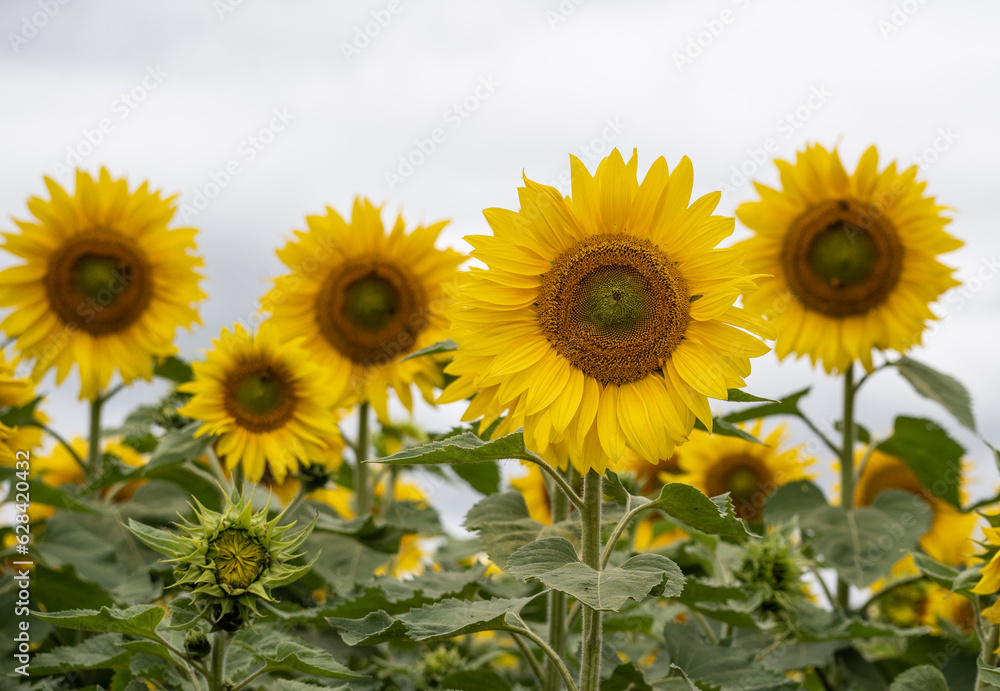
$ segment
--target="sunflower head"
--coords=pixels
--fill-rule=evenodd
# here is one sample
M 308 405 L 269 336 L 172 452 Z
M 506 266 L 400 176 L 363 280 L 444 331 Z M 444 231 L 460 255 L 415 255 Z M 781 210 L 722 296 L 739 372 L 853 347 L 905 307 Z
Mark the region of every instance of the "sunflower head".
M 775 614 L 796 602 L 808 599 L 807 591 L 803 582 L 804 570 L 802 559 L 787 537 L 778 533 L 773 533 L 758 541 L 752 541 L 747 544 L 741 565 L 735 572 L 736 577 L 745 587 L 755 589 L 762 593 L 761 611 L 767 614 Z
M 494 235 L 467 237 L 473 256 L 488 266 L 464 274 L 451 309 L 452 337 L 460 346 L 447 372 L 457 377 L 439 400 L 449 403 L 473 397 L 464 420 L 480 419 L 484 430 L 504 415 L 492 434 L 499 436 L 523 427 L 526 444 L 543 456 L 558 444 L 582 475 L 617 463 L 627 446 L 646 459 L 668 459 L 690 433 L 697 417 L 710 429 L 712 418 L 707 397 L 726 398 L 728 388 L 740 387 L 750 370 L 749 360 L 769 350 L 755 335 L 771 335 L 771 327 L 762 319 L 733 305 L 740 294 L 755 290 L 754 278 L 739 264 L 739 254 L 715 246 L 732 232 L 734 219 L 712 215 L 721 195 L 713 193 L 691 202 L 693 171 L 685 157 L 671 174 L 664 159 L 655 161 L 640 184 L 635 154 L 627 163 L 615 149 L 591 175 L 577 158 L 571 156 L 572 198 L 525 178 L 518 212 L 490 208 L 484 212 Z
M 793 481 L 810 478 L 807 469 L 815 460 L 803 453 L 802 445 L 794 447 L 788 445 L 789 431 L 786 425 L 778 425 L 765 436 L 762 435 L 763 425 L 759 419 L 752 427 L 742 427 L 754 436 L 763 440 L 765 444 L 758 444 L 734 437 L 728 437 L 698 432 L 693 433 L 691 441 L 678 451 L 682 473 L 678 480 L 672 476 L 661 475 L 661 481 L 681 481 L 691 484 L 710 496 L 729 494 L 739 517 L 751 522 L 761 522 L 767 499 L 778 487 Z
M 193 364 L 195 379 L 180 386 L 179 390 L 194 396 L 179 412 L 204 422 L 196 434 L 212 434 L 218 437 L 216 448 L 231 470 L 241 463 L 247 478 L 258 483 L 266 477 L 273 486 L 281 486 L 289 474 L 311 463 L 327 464 L 342 446 L 334 415 L 347 384 L 346 378 L 333 378 L 312 361 L 301 340 L 281 341 L 277 327 L 266 321 L 253 336 L 237 324 L 231 333 L 225 329 L 204 363 Z
M 869 506 L 882 491 L 892 489 L 907 492 L 921 498 L 932 510 L 932 526 L 920 539 L 920 547 L 934 559 L 955 566 L 963 564 L 973 549 L 971 534 L 978 521 L 976 513 L 961 511 L 936 496 L 924 486 L 903 460 L 876 450 L 869 455 L 855 486 L 854 502 L 856 506 Z M 857 455 L 859 460 L 866 455 L 866 450 L 858 450 Z
M 173 198 L 163 199 L 144 184 L 131 192 L 125 179 L 113 179 L 104 168 L 97 179 L 82 171 L 77 171 L 75 192 L 72 196 L 50 178 L 44 178 L 51 199 L 30 198 L 27 206 L 35 219 L 15 222 L 21 232 L 4 234 L 6 250 L 24 262 L 0 272 L 0 304 L 16 308 L 0 324 L 0 328 L 13 337 L 22 356 L 33 364 L 36 379 L 55 366 L 57 383 L 62 381 L 75 364 L 82 382 L 80 397 L 93 401 L 108 385 L 115 371 L 126 384 L 137 378 L 152 379 L 155 359 L 175 353 L 173 340 L 176 329 L 200 323 L 195 305 L 206 297 L 199 287 L 201 259 L 189 252 L 195 249 L 195 228 L 167 228 L 175 210 Z
M 42 444 L 42 430 L 36 423 L 43 423 L 48 420 L 47 416 L 37 409 L 34 382 L 28 377 L 19 376 L 15 368 L 16 363 L 8 360 L 5 352 L 0 349 L 0 465 L 11 466 L 16 462 L 15 454 L 20 451 L 29 452 Z
M 751 270 L 774 276 L 761 282 L 761 290 L 745 300 L 748 308 L 763 314 L 778 327 L 776 353 L 782 358 L 791 353 L 809 356 L 814 364 L 820 360 L 827 371 L 843 371 L 856 359 L 871 371 L 873 350 L 891 349 L 902 352 L 919 343 L 927 320 L 935 318 L 928 305 L 955 284 L 951 270 L 936 258 L 963 245 L 945 231 L 944 208 L 924 193 L 926 183 L 916 181 L 917 167 L 898 172 L 894 162 L 879 172 L 877 150 L 873 146 L 864 153 L 855 172 L 848 176 L 837 153 L 814 144 L 798 154 L 795 164 L 777 160 L 783 189 L 777 190 L 757 184 L 761 200 L 742 204 L 736 214 L 756 235 L 736 246 L 746 252 L 746 264 Z
M 370 401 L 382 422 L 388 425 L 387 390 L 392 387 L 408 410 L 412 406 L 411 384 L 415 384 L 429 402 L 433 402 L 433 389 L 444 384 L 440 358 L 434 356 L 402 361 L 407 354 L 445 339 L 445 286 L 452 283 L 464 258 L 457 251 L 436 249 L 434 244 L 447 222 L 417 227 L 407 234 L 401 215 L 388 232 L 381 219 L 381 208 L 362 198 L 356 198 L 349 221 L 329 207 L 325 216 L 307 216 L 308 231 L 300 233 L 277 254 L 292 272 L 275 279 L 275 287 L 263 298 L 263 309 L 270 312 L 277 327 L 290 338 L 302 337 L 311 357 L 335 375 L 352 381 L 351 390 L 358 402 Z
M 269 506 L 254 513 L 251 498 L 233 494 L 227 501 L 221 513 L 209 510 L 195 500 L 195 520 L 182 522 L 175 533 L 159 531 L 151 538 L 154 529 L 130 521 L 131 531 L 150 547 L 168 556 L 175 565 L 175 585 L 188 590 L 202 611 L 213 623 L 214 629 L 236 630 L 258 616 L 257 599 L 274 602 L 271 589 L 293 582 L 307 572 L 314 562 L 298 565 L 291 563 L 303 555 L 297 551 L 312 531 L 315 520 L 299 532 L 289 533 L 294 523 L 281 525 L 284 513 L 268 521 Z

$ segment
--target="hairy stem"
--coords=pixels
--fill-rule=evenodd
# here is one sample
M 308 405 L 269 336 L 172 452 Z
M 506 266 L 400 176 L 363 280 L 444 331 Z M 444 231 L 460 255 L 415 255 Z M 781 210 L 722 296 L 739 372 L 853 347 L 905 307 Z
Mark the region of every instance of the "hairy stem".
M 847 510 L 851 510 L 853 506 L 855 480 L 854 465 L 854 445 L 855 437 L 854 414 L 854 401 L 856 390 L 854 383 L 854 366 L 853 361 L 847 368 L 844 374 L 844 387 L 842 428 L 843 442 L 840 452 L 841 474 L 841 506 Z M 838 578 L 837 593 L 838 605 L 845 613 L 850 610 L 850 585 L 842 579 Z
M 562 657 L 565 645 L 566 625 L 566 594 L 553 589 L 548 596 L 548 617 L 549 645 L 558 657 Z M 553 525 L 567 519 L 569 515 L 569 498 L 557 488 L 552 494 L 551 500 Z M 559 691 L 561 684 L 560 672 L 551 658 L 546 665 L 543 687 L 545 691 Z
M 103 456 L 100 449 L 101 426 L 100 422 L 102 406 L 105 399 L 99 394 L 91 404 L 90 411 L 89 440 L 89 446 L 87 464 L 87 473 L 88 479 L 93 479 L 101 476 L 103 469 Z
M 359 406 L 359 421 L 357 445 L 357 454 L 355 468 L 354 486 L 356 505 L 356 515 L 361 518 L 371 512 L 371 499 L 368 475 L 368 465 L 363 461 L 367 460 L 369 444 L 369 405 L 366 401 Z
M 597 571 L 601 571 L 601 509 L 603 476 L 592 470 L 584 477 L 584 489 L 582 519 L 582 560 Z M 584 605 L 583 610 L 582 628 L 583 638 L 581 654 L 580 687 L 581 691 L 598 691 L 600 684 L 600 673 L 603 630 L 602 613 Z

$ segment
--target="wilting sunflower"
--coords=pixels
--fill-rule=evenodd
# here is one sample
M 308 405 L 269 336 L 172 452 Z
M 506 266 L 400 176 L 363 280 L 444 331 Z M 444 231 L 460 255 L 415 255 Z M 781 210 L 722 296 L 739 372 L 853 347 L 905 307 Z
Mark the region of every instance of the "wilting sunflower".
M 765 446 L 738 438 L 695 432 L 690 442 L 678 450 L 680 468 L 686 473 L 678 480 L 692 485 L 711 497 L 729 492 L 738 517 L 752 522 L 761 520 L 767 498 L 780 486 L 798 480 L 810 478 L 807 469 L 815 460 L 804 454 L 802 446 L 788 447 L 790 434 L 786 425 L 780 424 L 762 438 L 762 421 L 758 420 L 747 432 L 764 441 Z
M 166 228 L 175 211 L 172 197 L 163 200 L 144 183 L 131 193 L 125 179 L 112 179 L 104 168 L 96 180 L 85 172 L 77 171 L 75 194 L 71 196 L 51 179 L 45 178 L 51 200 L 32 197 L 27 204 L 36 221 L 16 221 L 21 233 L 4 233 L 5 249 L 25 262 L 0 272 L 0 306 L 16 308 L 0 324 L 0 328 L 13 337 L 22 356 L 32 362 L 36 379 L 55 366 L 57 383 L 61 383 L 75 363 L 82 381 L 80 398 L 94 400 L 109 383 L 116 369 L 125 384 L 137 378 L 152 379 L 154 359 L 175 353 L 173 342 L 176 329 L 200 323 L 195 305 L 206 297 L 199 287 L 201 259 L 188 252 L 195 249 L 195 228 Z
M 931 528 L 920 538 L 920 546 L 929 555 L 939 561 L 952 565 L 961 565 L 974 547 L 969 538 L 978 520 L 976 513 L 961 511 L 931 493 L 901 459 L 876 450 L 871 453 L 856 483 L 854 497 L 854 504 L 860 507 L 869 506 L 881 492 L 891 489 L 907 492 L 921 497 L 930 507 L 933 513 Z M 858 460 L 865 454 L 862 450 L 858 452 Z
M 276 253 L 293 272 L 275 279 L 275 287 L 263 298 L 263 306 L 272 312 L 274 324 L 289 338 L 302 337 L 312 359 L 339 378 L 348 378 L 359 402 L 370 402 L 383 422 L 388 425 L 387 392 L 390 386 L 409 410 L 412 404 L 410 384 L 416 384 L 428 402 L 433 402 L 433 389 L 445 384 L 439 362 L 433 356 L 400 362 L 403 356 L 444 339 L 447 322 L 443 312 L 444 286 L 454 279 L 457 267 L 465 259 L 453 249 L 436 250 L 434 243 L 447 221 L 417 227 L 406 235 L 401 215 L 387 235 L 381 219 L 381 209 L 366 199 L 357 198 L 349 222 L 328 206 L 326 216 L 308 216 L 308 232 L 296 231 L 296 238 Z
M 872 371 L 872 349 L 904 351 L 919 343 L 926 321 L 935 318 L 928 306 L 947 289 L 958 284 L 951 276 L 952 269 L 937 261 L 937 255 L 957 249 L 963 244 L 943 230 L 949 220 L 940 214 L 946 209 L 924 194 L 926 183 L 916 181 L 917 167 L 898 172 L 894 161 L 879 173 L 876 147 L 866 150 L 853 175 L 847 175 L 836 150 L 828 151 L 818 144 L 798 153 L 795 165 L 777 159 L 783 190 L 755 184 L 762 200 L 741 204 L 736 213 L 740 220 L 757 235 L 735 246 L 746 253 L 745 264 L 751 271 L 774 275 L 760 282 L 760 290 L 745 300 L 747 309 L 767 316 L 779 329 L 775 350 L 780 359 L 791 353 L 820 361 L 828 372 L 843 371 L 856 359 Z
M 489 208 L 485 213 L 494 235 L 466 237 L 487 269 L 472 268 L 461 282 L 451 314 L 453 339 L 460 344 L 455 359 L 446 371 L 457 376 L 439 400 L 445 403 L 475 396 L 463 419 L 483 418 L 484 427 L 507 412 L 494 434 L 498 436 L 523 427 L 527 444 L 543 456 L 551 443 L 565 441 L 573 464 L 583 475 L 592 468 L 600 472 L 618 460 L 627 444 L 645 458 L 667 458 L 688 437 L 696 417 L 711 426 L 708 397 L 727 399 L 727 388 L 741 387 L 750 371 L 749 358 L 764 354 L 769 348 L 742 328 L 761 335 L 773 335 L 772 327 L 756 315 L 732 305 L 741 293 L 755 290 L 754 278 L 740 264 L 740 252 L 714 247 L 733 232 L 734 219 L 712 215 L 721 194 L 711 193 L 689 205 L 694 173 L 686 157 L 669 176 L 663 157 L 654 162 L 640 186 L 634 153 L 627 165 L 616 149 L 599 166 L 593 178 L 579 160 L 571 156 L 572 198 L 565 198 L 555 189 L 527 180 L 520 190 L 520 212 Z
M 346 383 L 343 378 L 329 377 L 311 358 L 300 340 L 280 341 L 278 328 L 265 322 L 253 336 L 237 323 L 232 334 L 225 328 L 204 363 L 193 363 L 194 379 L 178 388 L 195 396 L 178 412 L 206 423 L 197 430 L 197 435 L 209 434 L 218 435 L 217 450 L 230 471 L 241 463 L 247 480 L 259 483 L 267 471 L 273 483 L 281 484 L 288 473 L 312 462 L 326 463 L 331 444 L 338 447 L 341 441 L 335 421 L 335 410 Z

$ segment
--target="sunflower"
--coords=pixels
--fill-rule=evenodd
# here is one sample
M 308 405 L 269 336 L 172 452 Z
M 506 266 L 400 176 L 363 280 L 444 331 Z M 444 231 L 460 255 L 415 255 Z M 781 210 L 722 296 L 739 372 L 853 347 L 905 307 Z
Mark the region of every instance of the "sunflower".
M 523 426 L 526 443 L 543 456 L 552 442 L 566 442 L 572 464 L 583 474 L 616 464 L 627 444 L 645 458 L 667 458 L 688 437 L 696 417 L 710 427 L 712 420 L 707 397 L 727 399 L 727 388 L 741 387 L 750 371 L 749 358 L 764 354 L 769 348 L 741 328 L 765 336 L 774 334 L 770 325 L 760 317 L 732 305 L 741 293 L 755 290 L 754 278 L 740 264 L 740 252 L 714 247 L 733 231 L 734 219 L 711 215 L 721 196 L 715 191 L 689 204 L 694 172 L 686 157 L 669 176 L 664 158 L 655 161 L 640 186 L 634 153 L 627 165 L 615 149 L 591 176 L 579 159 L 571 156 L 572 199 L 562 197 L 556 189 L 524 179 L 519 212 L 488 208 L 484 213 L 494 235 L 466 237 L 486 269 L 474 268 L 464 275 L 449 311 L 458 351 L 446 371 L 457 377 L 438 401 L 451 402 L 474 397 L 463 419 L 483 418 L 482 429 L 507 412 L 493 436 L 503 435 Z
M 777 425 L 766 436 L 762 436 L 763 421 L 759 420 L 747 432 L 764 441 L 763 445 L 732 437 L 695 432 L 690 443 L 679 449 L 679 464 L 684 473 L 678 480 L 692 485 L 710 496 L 717 496 L 728 492 L 733 502 L 737 516 L 751 522 L 760 521 L 767 499 L 778 487 L 791 482 L 812 477 L 805 471 L 815 460 L 803 454 L 803 445 L 788 447 L 790 433 L 786 424 Z
M 172 197 L 163 200 L 144 183 L 131 193 L 125 179 L 113 179 L 103 167 L 97 180 L 84 171 L 77 171 L 75 195 L 71 196 L 50 178 L 45 178 L 51 199 L 30 198 L 28 206 L 36 221 L 15 221 L 21 233 L 4 233 L 5 249 L 25 262 L 0 272 L 0 306 L 17 308 L 0 323 L 0 328 L 13 338 L 22 356 L 33 363 L 35 380 L 55 366 L 57 383 L 61 383 L 75 363 L 81 378 L 80 399 L 95 400 L 108 385 L 116 369 L 125 384 L 137 378 L 152 379 L 154 360 L 177 352 L 173 344 L 175 329 L 200 323 L 195 304 L 206 297 L 199 287 L 201 259 L 188 251 L 195 249 L 195 228 L 166 228 L 175 211 Z
M 263 299 L 263 308 L 271 311 L 274 323 L 288 338 L 303 337 L 312 358 L 339 378 L 348 378 L 359 402 L 370 402 L 382 422 L 389 424 L 387 391 L 391 386 L 408 410 L 412 407 L 411 384 L 415 384 L 428 402 L 433 402 L 433 389 L 445 384 L 438 358 L 428 357 L 399 361 L 403 356 L 445 339 L 447 322 L 443 312 L 444 286 L 452 280 L 464 257 L 452 249 L 437 250 L 434 244 L 447 221 L 417 227 L 407 235 L 400 215 L 388 235 L 382 223 L 381 210 L 366 199 L 356 198 L 350 223 L 328 206 L 326 216 L 307 216 L 308 232 L 296 231 L 296 238 L 276 253 L 293 272 L 275 279 L 275 286 Z
M 517 490 L 523 497 L 529 513 L 530 518 L 546 525 L 552 525 L 552 504 L 544 473 L 537 465 L 530 463 L 523 463 L 522 468 L 527 471 L 525 475 L 511 479 L 510 483 L 513 489 Z
M 946 209 L 924 194 L 926 183 L 916 181 L 917 167 L 897 172 L 895 161 L 878 173 L 878 153 L 874 145 L 864 153 L 853 176 L 847 174 L 837 153 L 814 144 L 798 154 L 795 164 L 777 159 L 783 187 L 780 191 L 755 183 L 762 200 L 741 204 L 736 213 L 741 222 L 757 234 L 735 246 L 746 253 L 745 265 L 752 271 L 773 275 L 772 279 L 761 281 L 760 290 L 745 300 L 746 309 L 766 315 L 779 330 L 775 350 L 780 359 L 793 352 L 798 356 L 809 355 L 814 365 L 820 360 L 827 372 L 843 371 L 855 360 L 860 360 L 868 371 L 872 370 L 872 349 L 904 351 L 919 344 L 926 321 L 936 319 L 928 306 L 946 290 L 959 284 L 951 276 L 953 270 L 937 261 L 937 255 L 957 249 L 963 244 L 943 230 L 949 220 L 940 214 Z
M 279 331 L 273 324 L 263 323 L 255 335 L 248 334 L 238 323 L 231 334 L 225 328 L 204 363 L 193 363 L 194 380 L 179 386 L 180 391 L 194 395 L 178 412 L 204 422 L 196 433 L 218 435 L 217 451 L 231 471 L 240 463 L 248 480 L 259 483 L 267 471 L 273 483 L 282 484 L 287 474 L 313 462 L 326 463 L 331 445 L 338 446 L 341 442 L 334 412 L 347 382 L 328 376 L 311 358 L 300 340 L 279 341 Z
M 12 362 L 8 361 L 5 353 L 0 349 L 0 419 L 4 420 L 17 409 L 27 405 L 35 399 L 34 383 L 30 378 L 18 376 Z M 15 453 L 22 451 L 29 452 L 42 444 L 42 431 L 39 426 L 31 424 L 16 424 L 11 428 L 0 421 L 0 466 L 13 466 L 16 460 Z M 40 423 L 47 422 L 47 416 L 35 409 L 32 413 L 33 419 Z
M 959 565 L 964 563 L 973 546 L 969 539 L 978 519 L 975 513 L 961 511 L 934 495 L 924 486 L 903 460 L 876 450 L 868 458 L 855 485 L 854 504 L 860 507 L 869 506 L 881 492 L 891 489 L 907 492 L 921 497 L 932 509 L 933 514 L 931 527 L 920 539 L 920 547 L 934 559 L 950 565 Z M 859 461 L 866 452 L 860 449 L 857 454 Z
M 660 459 L 647 460 L 627 447 L 618 463 L 618 472 L 629 473 L 634 476 L 642 494 L 648 496 L 657 496 L 664 483 L 682 480 L 683 471 L 679 463 L 679 453 L 675 452 L 668 457 Z M 687 532 L 680 528 L 672 527 L 669 521 L 665 521 L 654 512 L 642 518 L 636 525 L 633 540 L 635 548 L 640 551 L 644 551 L 668 546 L 687 537 Z M 665 530 L 661 526 L 667 526 Z
M 974 629 L 975 616 L 970 601 L 964 596 L 925 579 L 907 583 L 902 581 L 921 575 L 910 554 L 893 566 L 891 579 L 878 581 L 872 584 L 872 591 L 876 595 L 869 614 L 900 627 L 927 626 L 936 634 L 941 634 L 941 622 L 947 622 L 952 626 L 967 633 Z

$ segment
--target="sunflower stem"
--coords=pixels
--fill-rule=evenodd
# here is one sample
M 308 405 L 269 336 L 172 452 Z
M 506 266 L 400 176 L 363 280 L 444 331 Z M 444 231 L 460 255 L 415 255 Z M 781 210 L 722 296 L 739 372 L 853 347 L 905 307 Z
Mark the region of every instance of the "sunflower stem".
M 854 382 L 854 365 L 853 360 L 848 366 L 844 374 L 844 393 L 842 426 L 843 442 L 840 452 L 841 474 L 841 506 L 847 510 L 853 509 L 854 488 L 855 484 L 854 459 L 855 428 L 854 421 L 854 400 L 857 389 Z M 838 576 L 837 593 L 838 604 L 841 610 L 846 613 L 850 611 L 850 585 Z
M 87 474 L 89 479 L 99 478 L 102 474 L 103 456 L 100 449 L 100 441 L 101 427 L 100 420 L 102 407 L 105 399 L 100 394 L 91 402 L 90 413 L 89 438 L 89 446 L 87 464 Z
M 211 666 L 209 670 L 209 691 L 224 691 L 226 688 L 225 675 L 225 664 L 226 652 L 232 637 L 230 633 L 223 631 L 217 631 L 214 636 L 211 654 Z
M 584 478 L 582 521 L 582 560 L 597 571 L 601 571 L 601 524 L 602 476 L 592 469 Z M 581 664 L 579 687 L 581 691 L 598 691 L 600 684 L 600 673 L 603 631 L 602 612 L 583 605 Z
M 371 512 L 371 501 L 367 465 L 363 462 L 367 459 L 369 444 L 369 405 L 366 401 L 359 406 L 359 421 L 355 470 L 354 486 L 356 505 L 356 515 L 361 518 Z
M 562 657 L 565 645 L 566 628 L 566 594 L 552 589 L 548 596 L 548 639 L 549 645 L 558 657 Z M 567 519 L 569 515 L 569 497 L 562 491 L 557 486 L 552 493 L 552 525 L 556 524 Z M 562 678 L 560 672 L 553 660 L 549 659 L 546 665 L 543 687 L 545 691 L 560 691 Z

